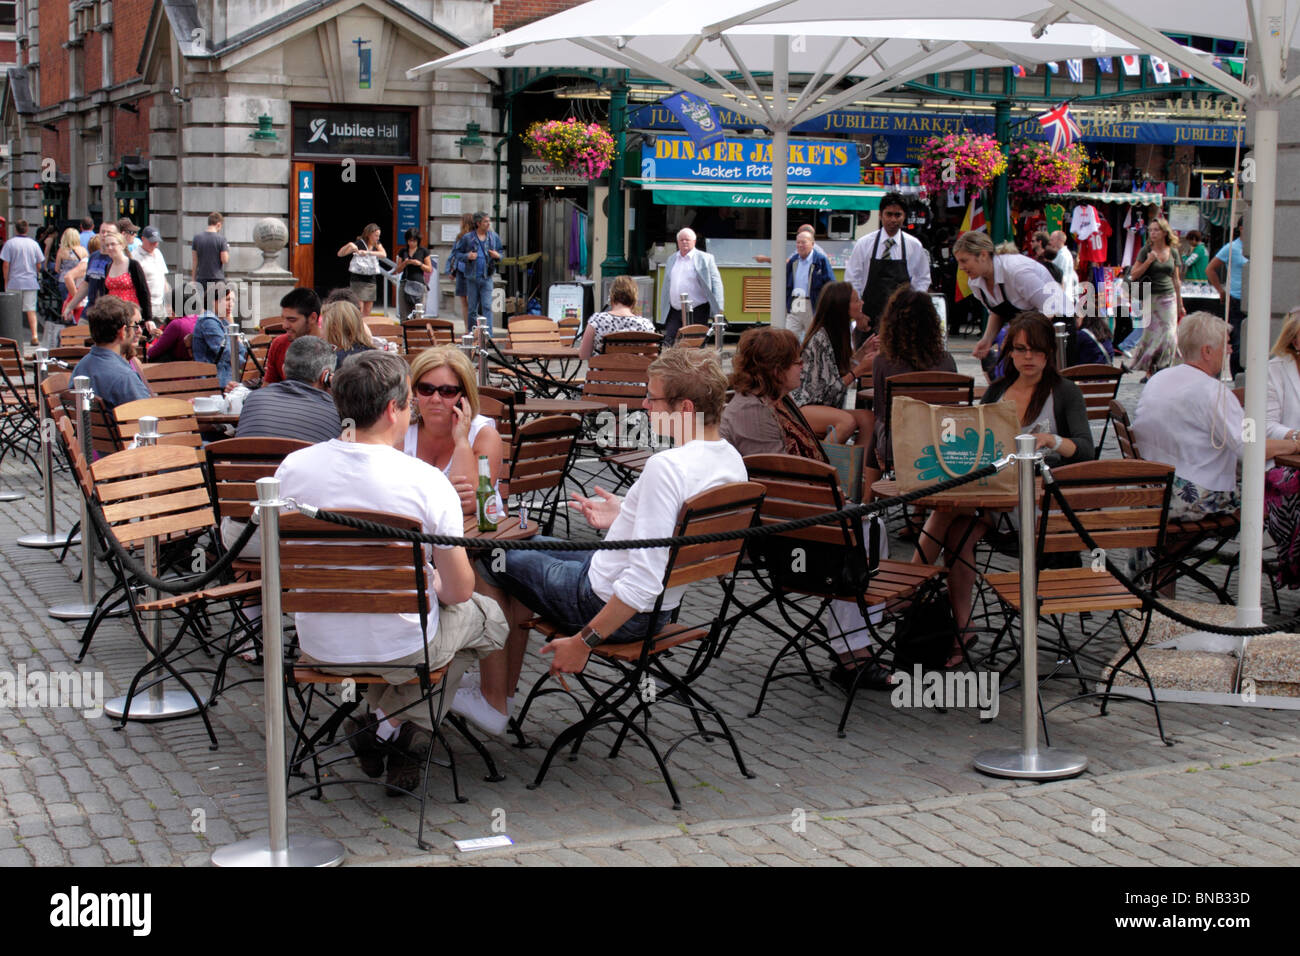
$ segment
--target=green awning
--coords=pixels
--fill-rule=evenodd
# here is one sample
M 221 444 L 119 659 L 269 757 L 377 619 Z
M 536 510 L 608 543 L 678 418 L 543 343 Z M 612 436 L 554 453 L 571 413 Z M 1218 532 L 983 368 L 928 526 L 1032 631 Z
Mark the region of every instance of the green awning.
M 741 207 L 739 206 L 771 207 L 771 185 L 756 183 L 720 183 L 674 180 L 650 180 L 633 178 L 625 181 L 652 191 L 655 204 L 667 205 Z M 887 190 L 874 187 L 795 185 L 788 186 L 787 206 L 799 208 L 814 208 L 825 211 L 876 210 Z

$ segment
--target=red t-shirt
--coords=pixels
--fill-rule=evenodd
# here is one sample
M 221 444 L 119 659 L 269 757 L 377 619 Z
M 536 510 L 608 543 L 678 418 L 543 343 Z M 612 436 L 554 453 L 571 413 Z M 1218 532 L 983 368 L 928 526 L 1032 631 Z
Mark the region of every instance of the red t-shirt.
M 263 384 L 270 384 L 284 380 L 284 363 L 286 354 L 292 340 L 288 333 L 281 333 L 271 343 L 268 350 L 263 380 Z

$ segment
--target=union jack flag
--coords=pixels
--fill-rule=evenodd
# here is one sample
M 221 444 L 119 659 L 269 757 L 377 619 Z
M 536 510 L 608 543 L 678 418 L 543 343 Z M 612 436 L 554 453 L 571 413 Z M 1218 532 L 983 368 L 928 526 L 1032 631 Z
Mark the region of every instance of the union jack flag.
M 1051 133 L 1051 147 L 1053 151 L 1060 151 L 1069 148 L 1075 140 L 1082 137 L 1082 129 L 1070 113 L 1067 102 L 1063 102 L 1056 107 L 1037 117 L 1040 124 Z

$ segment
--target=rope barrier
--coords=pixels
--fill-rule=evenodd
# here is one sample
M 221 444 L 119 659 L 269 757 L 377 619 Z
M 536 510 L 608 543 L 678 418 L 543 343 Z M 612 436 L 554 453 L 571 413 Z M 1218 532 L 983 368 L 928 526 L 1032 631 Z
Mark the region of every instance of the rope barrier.
M 149 573 L 117 539 L 97 503 L 92 498 L 88 503 L 87 511 L 95 525 L 101 539 L 107 543 L 107 548 L 118 561 L 125 572 L 147 587 L 153 588 L 160 592 L 175 595 L 202 589 L 230 568 L 259 526 L 250 520 L 239 536 L 213 566 L 198 575 L 177 579 L 164 579 Z
M 846 507 L 839 510 L 778 523 L 741 529 L 734 531 L 650 539 L 610 541 L 606 540 L 584 541 L 489 540 L 431 534 L 401 529 L 296 502 L 297 509 L 304 515 L 384 537 L 432 545 L 460 547 L 473 551 L 514 550 L 567 551 L 630 550 L 717 543 L 783 534 L 819 525 L 864 518 L 894 506 L 903 505 L 920 498 L 945 492 L 992 475 L 1003 465 L 1013 459 L 1008 458 L 965 475 L 886 499 Z
M 1277 625 L 1262 625 L 1247 627 L 1232 627 L 1197 621 L 1173 609 L 1156 598 L 1155 593 L 1142 590 L 1110 561 L 1106 549 L 1099 548 L 1076 514 L 1069 506 L 1057 481 L 1048 474 L 1044 478 L 1044 485 L 1056 500 L 1061 510 L 1087 548 L 1092 552 L 1101 551 L 1105 567 L 1132 595 L 1150 604 L 1162 614 L 1181 624 L 1201 631 L 1232 636 L 1255 636 L 1289 630 L 1300 622 L 1300 615 Z

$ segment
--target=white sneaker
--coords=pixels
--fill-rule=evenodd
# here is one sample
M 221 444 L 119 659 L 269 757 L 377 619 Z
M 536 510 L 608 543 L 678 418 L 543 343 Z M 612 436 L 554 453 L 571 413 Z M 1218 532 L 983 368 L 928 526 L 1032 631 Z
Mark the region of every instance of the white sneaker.
M 494 736 L 501 734 L 507 729 L 509 716 L 498 711 L 488 703 L 477 686 L 462 686 L 456 692 L 451 707 L 451 711 L 461 716 L 487 734 Z
M 464 672 L 458 690 L 461 688 L 472 688 L 478 691 L 481 687 L 481 673 L 477 670 Z M 507 696 L 507 715 L 512 715 L 515 696 Z

